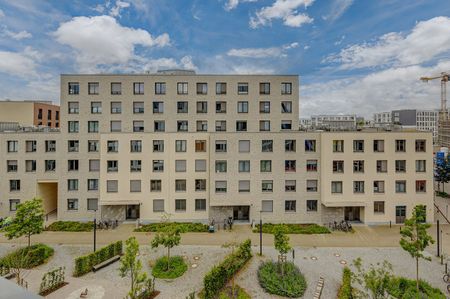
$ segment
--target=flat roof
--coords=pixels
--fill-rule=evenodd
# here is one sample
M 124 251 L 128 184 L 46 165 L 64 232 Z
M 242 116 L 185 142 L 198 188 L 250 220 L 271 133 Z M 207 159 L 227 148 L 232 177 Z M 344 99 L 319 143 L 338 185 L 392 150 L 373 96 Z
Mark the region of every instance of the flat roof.
M 101 73 L 96 73 L 98 74 L 92 73 L 94 74 L 60 74 L 61 77 L 66 76 L 156 76 L 154 77 L 161 76 L 184 76 L 182 77 L 189 76 L 231 76 L 229 77 L 239 76 L 246 77 L 244 76 L 261 77 L 265 77 L 269 76 L 280 77 L 286 76 L 299 77 L 299 75 L 297 74 L 175 74 L 153 73 L 135 73 L 137 74 L 129 73 L 121 73 L 115 74 L 107 73 L 109 74 Z

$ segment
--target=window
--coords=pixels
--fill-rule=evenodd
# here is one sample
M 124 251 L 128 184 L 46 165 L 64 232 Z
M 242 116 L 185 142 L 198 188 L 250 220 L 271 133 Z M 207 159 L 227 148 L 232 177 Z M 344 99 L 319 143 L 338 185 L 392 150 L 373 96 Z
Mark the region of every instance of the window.
M 360 173 L 364 172 L 364 160 L 354 160 L 353 163 L 353 172 L 356 173 Z
M 364 140 L 354 140 L 353 143 L 353 151 L 356 152 L 364 152 Z
M 35 172 L 36 170 L 36 160 L 26 160 L 25 163 L 25 171 L 28 172 Z
M 418 152 L 426 152 L 426 140 L 416 140 L 415 143 L 415 151 Z
M 206 95 L 207 93 L 207 83 L 197 83 L 197 94 L 200 95 Z
M 37 144 L 35 140 L 31 140 L 33 141 L 26 141 L 26 152 L 36 152 Z
M 426 181 L 424 180 L 416 180 L 416 192 L 420 193 L 421 192 L 426 192 Z
M 395 181 L 395 187 L 396 193 L 405 193 L 406 191 L 406 181 L 402 180 L 400 181 Z
M 250 161 L 248 160 L 241 160 L 239 161 L 238 162 L 238 168 L 239 172 L 250 172 Z
M 130 172 L 141 172 L 142 168 L 142 161 L 140 160 L 130 160 Z
M 227 191 L 227 182 L 225 181 L 215 181 L 215 192 L 218 193 L 226 193 Z
M 91 172 L 95 172 L 100 171 L 100 160 L 98 159 L 91 159 L 93 160 L 89 160 L 89 171 Z
M 107 192 L 109 193 L 113 193 L 118 192 L 118 181 L 116 180 L 107 180 Z
M 71 133 L 78 133 L 79 131 L 79 122 L 77 121 L 68 121 L 68 132 Z
M 353 192 L 356 193 L 364 193 L 364 181 L 354 181 L 353 184 Z
M 46 140 L 45 143 L 45 151 L 48 152 L 56 152 L 56 141 L 54 140 Z
M 317 172 L 317 167 L 318 161 L 316 160 L 307 160 L 306 163 L 306 171 L 309 172 Z
M 270 93 L 270 83 L 260 83 L 260 94 L 263 95 L 269 95 Z
M 238 88 L 238 94 L 241 95 L 247 95 L 249 91 L 248 84 L 249 83 L 238 83 L 237 90 Z
M 181 101 L 177 102 L 177 113 L 188 113 L 188 102 L 184 101 Z
M 162 160 L 153 160 L 153 172 L 163 172 L 164 170 L 164 161 Z
M 153 192 L 160 192 L 162 189 L 162 181 L 160 180 L 151 180 L 150 183 L 150 191 Z
M 247 131 L 247 121 L 236 121 L 236 131 L 238 132 L 242 132 Z
M 343 173 L 344 171 L 344 161 L 340 160 L 337 160 L 333 161 L 333 172 L 336 173 Z
M 78 95 L 79 93 L 79 83 L 77 82 L 69 82 L 68 85 L 68 91 L 69 95 Z
M 161 120 L 159 121 L 154 121 L 154 131 L 157 132 L 164 132 L 165 130 L 165 121 Z
M 342 193 L 342 181 L 332 181 L 331 184 L 331 193 Z
M 272 161 L 270 160 L 261 160 L 260 163 L 260 172 L 271 172 L 272 170 Z
M 67 210 L 78 210 L 78 199 L 67 199 Z
M 197 124 L 197 132 L 206 132 L 207 130 L 207 123 L 208 125 L 207 121 L 197 121 L 196 126 Z
M 43 109 L 39 109 L 38 112 L 38 119 L 41 120 L 42 120 L 43 116 Z
M 333 152 L 344 152 L 344 141 L 342 140 L 333 140 Z
M 383 201 L 374 201 L 374 213 L 383 214 L 385 213 L 385 202 Z
M 131 140 L 130 143 L 130 152 L 136 153 L 138 152 L 142 152 L 142 141 L 140 140 Z
M 99 141 L 97 140 L 89 140 L 88 143 L 88 152 L 98 152 L 99 150 Z
M 78 190 L 78 179 L 68 179 L 68 191 L 74 191 Z
M 273 152 L 273 140 L 262 140 L 262 152 Z
M 121 102 L 111 102 L 111 114 L 121 114 L 122 110 L 121 108 L 122 108 Z
M 12 212 L 17 210 L 17 206 L 20 204 L 20 200 L 18 199 L 10 199 L 9 202 L 9 210 Z
M 144 113 L 144 102 L 133 102 L 133 113 L 136 114 L 140 114 Z
M 180 120 L 182 121 L 177 121 L 177 131 L 180 132 L 187 132 L 188 130 L 188 121 L 186 120 Z
M 373 147 L 374 152 L 384 152 L 384 140 L 374 140 Z
M 216 140 L 215 143 L 215 152 L 227 152 L 227 141 L 225 140 Z
M 87 210 L 92 211 L 97 211 L 98 209 L 98 199 L 96 198 L 88 198 L 87 201 Z
M 281 113 L 292 113 L 292 102 L 290 101 L 282 101 L 281 104 Z
M 209 104 L 205 101 L 197 101 L 196 106 L 197 108 L 196 112 L 199 113 L 207 113 L 208 109 L 207 110 L 208 105 L 206 104 Z
M 309 192 L 317 192 L 318 186 L 318 181 L 316 180 L 307 180 L 306 183 L 306 191 Z
M 376 168 L 378 173 L 383 173 L 387 172 L 387 160 L 377 160 L 376 163 Z
M 397 152 L 405 152 L 406 150 L 406 140 L 395 140 L 395 147 L 396 145 L 395 150 Z
M 107 160 L 107 172 L 117 172 L 118 170 L 118 161 L 116 160 Z
M 78 171 L 79 167 L 79 161 L 77 160 L 68 160 L 68 171 Z
M 195 199 L 195 211 L 206 211 L 206 199 Z
M 250 181 L 248 180 L 239 180 L 238 185 L 238 191 L 241 192 L 250 192 Z
M 426 172 L 426 160 L 417 160 L 415 161 L 416 167 L 416 172 Z
M 296 190 L 296 180 L 285 180 L 285 191 L 288 192 L 295 192 Z
M 373 183 L 374 189 L 374 193 L 384 193 L 385 191 L 385 182 L 383 181 L 374 181 L 374 185 Z
M 288 120 L 282 120 L 281 123 L 281 130 L 291 130 L 292 128 L 292 121 Z
M 113 132 L 121 132 L 121 121 L 111 121 L 110 124 L 110 131 Z
M 305 140 L 305 152 L 315 152 L 316 150 L 316 140 Z
M 144 132 L 144 121 L 133 121 L 133 132 Z
M 111 83 L 111 94 L 114 95 L 120 95 L 121 93 L 121 83 Z
M 164 152 L 164 140 L 153 140 L 153 152 Z
M 206 179 L 196 179 L 195 182 L 195 191 L 206 191 Z
M 68 108 L 69 106 L 68 114 L 79 114 L 79 102 L 68 102 Z
M 307 200 L 306 203 L 306 208 L 307 212 L 316 212 L 318 209 L 318 201 L 316 200 Z
M 97 121 L 88 121 L 88 133 L 98 133 L 99 131 L 99 122 Z
M 238 149 L 240 153 L 245 152 L 250 152 L 250 140 L 239 140 L 238 143 Z
M 153 102 L 153 113 L 155 114 L 159 114 L 164 112 L 164 103 L 162 102 Z
M 285 212 L 296 212 L 296 201 L 294 200 L 286 200 L 285 203 Z
M 264 192 L 273 192 L 273 181 L 271 180 L 263 180 L 261 186 L 261 191 Z
M 107 143 L 107 152 L 109 153 L 118 152 L 119 148 L 119 142 L 116 140 L 108 140 Z
M 288 172 L 295 172 L 296 170 L 296 160 L 285 160 L 285 171 Z
M 270 113 L 270 102 L 268 101 L 261 101 L 259 107 L 260 105 L 260 113 Z
M 186 166 L 187 168 L 186 160 L 175 160 L 175 171 L 178 172 L 186 172 Z
M 264 121 L 260 121 L 260 131 L 270 131 L 270 121 L 268 120 L 262 120 Z
M 248 113 L 248 101 L 239 101 L 238 104 L 238 113 Z
M 51 120 L 52 118 L 52 110 L 47 110 L 47 120 Z
M 216 101 L 216 113 L 226 113 L 226 102 L 224 101 Z
M 206 140 L 196 140 L 195 143 L 195 152 L 206 152 Z
M 164 82 L 156 82 L 155 85 L 155 94 L 159 95 L 163 95 L 166 94 L 166 83 Z
M 20 180 L 10 180 L 10 190 L 11 192 L 16 191 L 20 191 Z
M 102 112 L 102 103 L 100 102 L 91 102 L 91 113 L 94 114 L 101 114 Z
M 16 160 L 7 160 L 7 172 L 17 172 L 18 168 L 18 161 Z
M 176 199 L 175 202 L 175 211 L 178 212 L 185 212 L 186 210 L 186 199 Z
M 292 94 L 292 83 L 281 83 L 281 94 L 284 95 L 288 95 Z
M 177 85 L 177 93 L 180 94 L 188 94 L 188 83 L 186 82 L 178 82 Z
M 227 85 L 226 83 L 218 82 L 216 84 L 216 94 L 219 95 L 225 95 L 226 93 L 227 87 L 226 89 Z
M 154 199 L 153 202 L 153 212 L 164 212 L 164 200 L 162 199 Z
M 195 161 L 195 171 L 198 172 L 206 172 L 206 160 L 202 159 L 198 159 L 196 160 Z
M 396 160 L 395 163 L 395 171 L 398 172 L 406 172 L 406 160 Z
M 79 150 L 79 141 L 77 140 L 69 140 L 68 143 L 68 152 L 78 152 Z
M 141 192 L 141 180 L 130 180 L 130 192 Z
M 59 111 L 55 111 L 55 120 L 58 121 L 59 121 Z
M 215 124 L 215 128 L 216 132 L 221 132 L 226 131 L 226 121 L 216 121 Z
M 175 143 L 175 151 L 178 152 L 186 152 L 187 146 L 187 141 L 185 140 L 176 140 Z
M 296 140 L 285 140 L 285 152 L 295 152 L 296 150 Z
M 133 90 L 135 91 L 133 91 L 135 95 L 143 95 L 144 93 L 144 83 L 142 82 L 137 82 L 133 83 Z
M 56 161 L 54 160 L 45 160 L 45 171 L 55 171 L 56 169 Z
M 261 203 L 261 212 L 273 212 L 273 200 L 262 200 Z
M 227 171 L 227 161 L 225 160 L 217 160 L 215 163 L 215 172 L 218 173 L 226 173 Z

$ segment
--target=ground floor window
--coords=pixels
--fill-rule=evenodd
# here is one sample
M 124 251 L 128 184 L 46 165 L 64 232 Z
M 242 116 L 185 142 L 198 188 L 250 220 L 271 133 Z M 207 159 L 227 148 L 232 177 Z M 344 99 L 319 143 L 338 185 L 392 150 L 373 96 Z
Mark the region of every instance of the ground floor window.
M 9 210 L 12 211 L 16 211 L 17 209 L 17 205 L 20 204 L 20 199 L 10 199 L 9 202 Z
M 261 207 L 261 211 L 264 212 L 273 212 L 273 200 L 262 200 Z
M 306 204 L 307 208 L 307 211 L 311 212 L 312 211 L 317 211 L 318 207 L 318 201 L 316 200 L 307 200 Z
M 67 209 L 70 210 L 78 210 L 78 199 L 67 199 Z
M 205 211 L 206 209 L 206 199 L 195 199 L 195 210 L 198 211 Z
M 175 211 L 182 212 L 186 211 L 186 199 L 176 199 L 175 202 Z
M 88 198 L 87 201 L 87 209 L 91 211 L 97 211 L 98 209 L 98 199 L 96 198 Z
M 294 200 L 286 200 L 285 203 L 285 212 L 295 212 L 296 210 L 296 201 Z
M 384 214 L 385 210 L 385 202 L 383 201 L 375 201 L 374 204 L 374 213 L 380 213 Z

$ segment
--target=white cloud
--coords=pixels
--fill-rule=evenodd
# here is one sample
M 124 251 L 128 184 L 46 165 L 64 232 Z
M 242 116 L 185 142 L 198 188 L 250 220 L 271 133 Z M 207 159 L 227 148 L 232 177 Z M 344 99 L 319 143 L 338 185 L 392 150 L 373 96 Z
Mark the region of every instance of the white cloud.
M 249 2 L 255 2 L 259 0 L 227 0 L 227 2 L 224 7 L 225 10 L 229 11 L 234 9 L 240 4 L 238 3 Z
M 252 16 L 250 20 L 250 28 L 257 28 L 263 26 L 270 25 L 273 19 L 282 19 L 284 24 L 291 27 L 299 27 L 304 24 L 312 23 L 313 19 L 307 15 L 303 13 L 299 13 L 298 10 L 303 5 L 305 9 L 309 6 L 313 4 L 314 0 L 277 0 L 270 6 L 264 7 L 256 12 L 255 16 Z
M 135 47 L 138 45 L 149 48 L 152 47 L 161 47 L 168 46 L 170 42 L 169 34 L 165 33 L 155 38 L 148 31 L 141 29 L 136 29 L 122 26 L 117 22 L 115 18 L 108 16 L 96 16 L 94 17 L 76 17 L 65 23 L 61 23 L 59 27 L 53 34 L 58 42 L 72 47 L 76 53 L 76 57 L 80 70 L 95 70 L 96 66 L 101 65 L 124 64 L 136 58 Z
M 0 9 L 0 18 L 5 16 L 4 11 Z
M 9 37 L 10 37 L 16 40 L 20 40 L 30 38 L 32 37 L 32 34 L 27 31 L 14 32 L 7 29 L 6 29 L 2 32 Z
M 112 7 L 109 13 L 111 16 L 115 17 L 119 16 L 120 18 L 120 13 L 122 9 L 127 8 L 130 6 L 130 3 L 118 0 L 117 0 L 114 7 Z
M 122 65 L 115 65 L 105 68 L 104 71 L 111 73 L 117 72 L 134 73 L 143 73 L 148 72 L 153 73 L 159 70 L 168 69 L 181 69 L 198 70 L 197 66 L 194 63 L 191 56 L 184 56 L 178 61 L 173 58 L 164 58 L 150 59 L 142 57 L 137 57 L 132 61 L 126 64 Z
M 341 64 L 341 69 L 351 69 L 391 65 L 398 66 L 404 66 L 418 64 L 431 61 L 435 59 L 441 55 L 450 53 L 450 17 L 436 17 L 431 19 L 417 23 L 410 33 L 406 35 L 398 32 L 394 32 L 388 33 L 380 37 L 375 41 L 371 43 L 355 44 L 344 49 L 338 54 L 327 57 L 323 62 L 333 62 Z
M 37 65 L 32 57 L 28 54 L 24 52 L 22 53 L 6 51 L 0 51 L 0 72 L 14 75 L 23 78 L 36 75 L 36 71 Z
M 279 57 L 287 57 L 286 51 L 297 47 L 300 45 L 296 42 L 290 44 L 284 45 L 280 47 L 260 48 L 248 48 L 232 49 L 227 52 L 227 55 L 230 56 L 244 58 L 256 58 Z
M 340 18 L 352 4 L 353 4 L 354 0 L 334 0 L 332 4 L 331 3 L 330 11 L 327 15 L 322 17 L 325 20 L 333 22 L 334 21 Z

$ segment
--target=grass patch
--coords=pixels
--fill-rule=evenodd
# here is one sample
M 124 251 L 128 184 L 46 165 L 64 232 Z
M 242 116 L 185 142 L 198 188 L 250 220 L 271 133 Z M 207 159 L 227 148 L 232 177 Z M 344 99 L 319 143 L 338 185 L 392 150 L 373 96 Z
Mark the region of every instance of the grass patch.
M 36 267 L 45 263 L 54 253 L 54 249 L 44 244 L 35 244 L 28 247 L 20 248 L 8 254 L 0 259 L 0 266 L 15 268 L 17 266 L 21 268 L 30 269 Z
M 326 234 L 331 233 L 329 229 L 323 226 L 316 224 L 280 224 L 264 223 L 262 229 L 263 233 L 273 234 L 277 226 L 284 226 L 287 234 Z M 259 225 L 258 223 L 252 232 L 259 233 Z
M 75 232 L 88 232 L 93 230 L 93 222 L 87 222 L 67 221 L 56 221 L 48 226 L 45 230 L 48 231 L 56 231 Z
M 157 278 L 170 279 L 174 279 L 179 277 L 183 275 L 187 271 L 188 267 L 186 263 L 181 256 L 174 256 L 170 258 L 170 266 L 168 271 L 167 268 L 167 255 L 156 260 L 155 264 L 152 269 L 152 275 Z
M 436 299 L 444 299 L 447 297 L 438 289 L 433 287 L 428 283 L 424 281 L 420 280 L 419 283 L 419 289 L 421 294 L 417 294 L 416 285 L 416 281 L 402 277 L 394 277 L 390 282 L 388 288 L 388 293 L 396 298 L 401 299 L 418 298 L 422 298 L 425 294 L 425 298 Z
M 293 298 L 302 297 L 307 287 L 306 281 L 298 267 L 291 262 L 286 262 L 284 265 L 284 275 L 281 275 L 280 264 L 272 261 L 268 261 L 261 264 L 258 270 L 258 279 L 261 286 L 267 293 Z
M 352 293 L 353 293 L 351 284 L 352 274 L 351 270 L 347 267 L 343 268 L 342 284 L 339 289 L 338 294 L 338 299 L 352 299 Z
M 215 299 L 251 299 L 251 296 L 242 288 L 241 288 L 238 284 L 234 285 L 234 292 L 233 291 L 232 286 L 228 286 L 223 288 L 214 298 Z M 203 288 L 198 294 L 198 298 L 204 299 L 205 297 L 205 292 Z M 234 293 L 234 297 L 231 295 Z
M 143 225 L 142 227 L 134 229 L 135 232 L 163 232 L 171 230 L 178 229 L 181 233 L 192 232 L 208 232 L 208 225 L 200 223 L 193 223 L 173 222 L 165 222 L 161 223 L 154 223 Z

